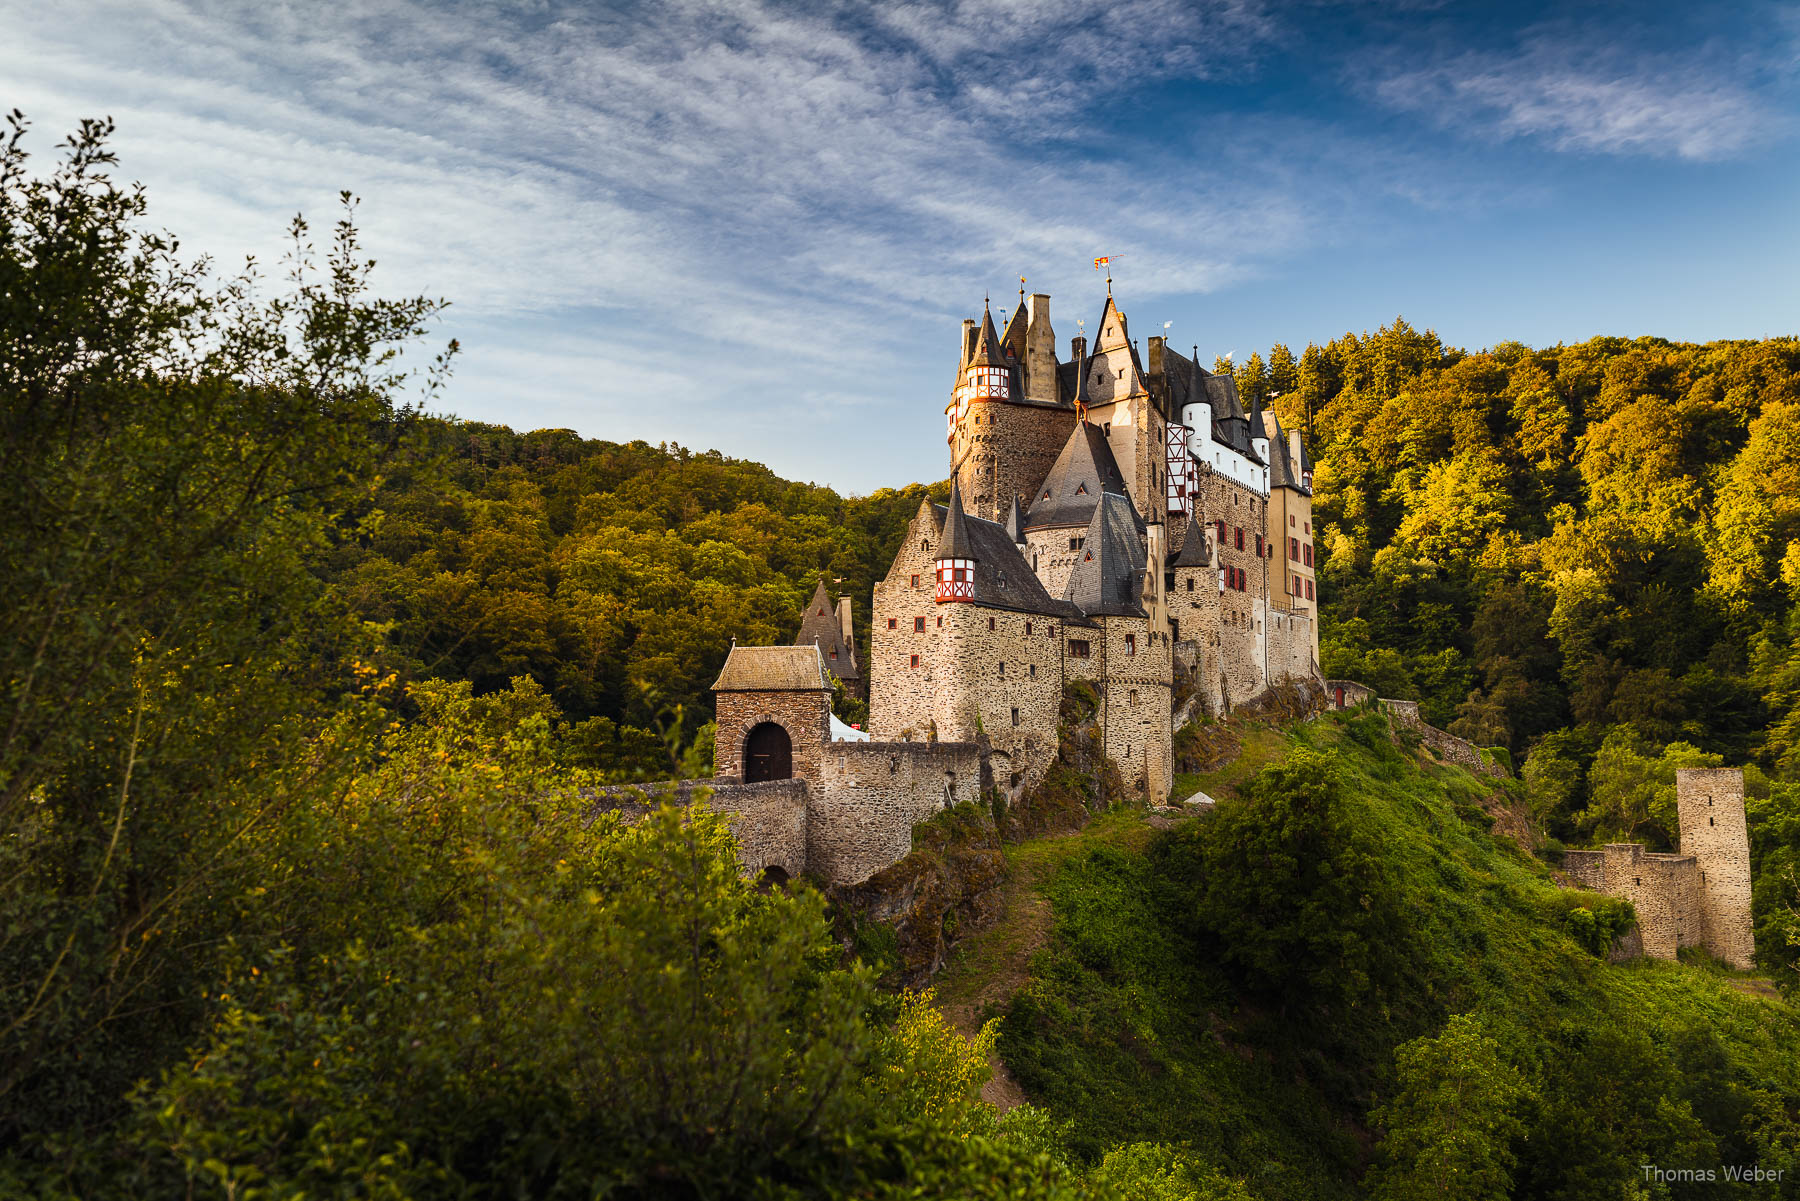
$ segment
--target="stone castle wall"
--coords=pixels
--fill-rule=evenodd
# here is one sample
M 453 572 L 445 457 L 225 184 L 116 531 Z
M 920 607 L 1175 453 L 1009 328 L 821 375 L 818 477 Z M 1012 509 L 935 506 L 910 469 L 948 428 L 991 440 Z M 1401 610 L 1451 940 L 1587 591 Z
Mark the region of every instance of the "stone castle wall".
M 1265 615 L 1267 635 L 1267 658 L 1269 681 L 1272 685 L 1287 680 L 1313 679 L 1315 634 L 1313 622 L 1308 614 L 1272 608 Z
M 1228 709 L 1263 693 L 1267 683 L 1258 642 L 1261 603 L 1267 589 L 1267 559 L 1257 552 L 1257 540 L 1265 533 L 1266 503 L 1255 491 L 1202 464 L 1198 464 L 1194 492 L 1194 519 L 1201 531 L 1219 520 L 1225 523 L 1225 537 L 1212 536 L 1217 566 L 1242 570 L 1246 584 L 1242 591 L 1228 586 L 1218 594 L 1219 652 L 1217 669 L 1222 706 Z M 1240 529 L 1245 543 L 1241 550 L 1236 543 Z M 1186 536 L 1193 537 L 1197 528 L 1191 525 Z
M 837 884 L 857 884 L 905 856 L 912 848 L 912 827 L 953 804 L 980 801 L 981 749 L 972 743 L 833 742 L 825 750 L 822 784 L 812 791 L 806 857 L 809 873 Z
M 957 477 L 967 513 L 992 521 L 1004 523 L 1015 495 L 1028 505 L 1034 489 L 1044 480 L 1074 429 L 1074 409 L 1053 404 L 990 401 L 971 403 L 957 428 L 953 445 Z
M 1149 619 L 1132 617 L 1100 617 L 1098 634 L 1104 647 L 1102 701 L 1103 748 L 1108 756 L 1118 765 L 1128 787 L 1144 789 L 1152 804 L 1164 804 L 1172 788 L 1172 696 L 1173 648 L 1168 638 L 1151 630 Z
M 1629 900 L 1635 907 L 1644 954 L 1655 958 L 1674 959 L 1679 947 L 1693 945 L 1700 941 L 1700 924 L 1694 889 L 1698 871 L 1692 857 L 1645 852 L 1640 844 L 1608 844 L 1604 850 L 1604 892 Z
M 1063 597 L 1074 568 L 1080 557 L 1080 552 L 1070 547 L 1071 540 L 1081 538 L 1085 533 L 1086 525 L 1042 529 L 1027 532 L 1024 558 L 1031 564 L 1047 592 L 1053 597 Z
M 670 803 L 684 807 L 703 801 L 715 812 L 726 817 L 738 842 L 740 870 L 747 876 L 756 877 L 769 868 L 778 868 L 791 879 L 808 870 L 809 787 L 805 780 L 789 779 L 745 784 L 735 779 L 700 779 L 613 786 L 592 791 L 593 812 L 618 811 L 630 821 L 641 817 L 657 804 Z
M 1681 852 L 1696 859 L 1698 899 L 1704 943 L 1714 956 L 1740 969 L 1751 968 L 1754 958 L 1751 911 L 1751 876 L 1742 769 L 1679 769 L 1676 773 Z

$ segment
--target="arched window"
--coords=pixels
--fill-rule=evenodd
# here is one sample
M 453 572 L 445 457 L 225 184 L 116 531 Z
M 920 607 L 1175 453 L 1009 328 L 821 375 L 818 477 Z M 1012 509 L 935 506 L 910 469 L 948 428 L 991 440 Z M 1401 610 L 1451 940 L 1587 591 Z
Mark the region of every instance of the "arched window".
M 787 779 L 792 777 L 791 740 L 786 730 L 776 723 L 764 722 L 752 727 L 745 741 L 743 770 L 745 782 L 754 782 Z

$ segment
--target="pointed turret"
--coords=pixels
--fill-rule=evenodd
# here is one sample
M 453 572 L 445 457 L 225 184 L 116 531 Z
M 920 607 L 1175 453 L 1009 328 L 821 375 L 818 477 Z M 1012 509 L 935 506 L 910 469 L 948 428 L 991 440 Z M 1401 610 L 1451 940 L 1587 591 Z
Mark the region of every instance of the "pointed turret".
M 1005 524 L 1006 531 L 1016 545 L 1024 546 L 1027 540 L 1024 531 L 1024 521 L 1018 497 L 1014 496 Z
M 1023 365 L 1026 361 L 1030 320 L 1026 305 L 1022 298 L 1007 322 L 999 340 L 1002 350 L 1011 362 Z
M 994 326 L 990 309 L 984 303 L 984 315 L 977 334 L 973 356 L 969 365 L 979 367 L 1004 367 L 1006 363 L 1006 355 Z
M 976 557 L 973 540 L 962 503 L 959 484 L 953 481 L 952 492 L 936 556 L 936 602 L 972 602 L 975 598 L 974 572 Z

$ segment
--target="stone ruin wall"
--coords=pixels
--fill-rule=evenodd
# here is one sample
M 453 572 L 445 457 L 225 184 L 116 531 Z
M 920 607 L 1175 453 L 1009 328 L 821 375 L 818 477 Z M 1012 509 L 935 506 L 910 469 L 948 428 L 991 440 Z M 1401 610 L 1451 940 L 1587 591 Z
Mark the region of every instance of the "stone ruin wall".
M 1418 702 L 1375 697 L 1374 691 L 1356 681 L 1334 679 L 1323 681 L 1329 708 L 1345 709 L 1376 700 L 1396 724 L 1415 731 L 1421 740 L 1440 760 L 1453 763 L 1474 774 L 1507 779 L 1512 774 L 1505 766 L 1487 758 L 1470 742 L 1426 723 L 1420 714 Z
M 1698 879 L 1697 892 L 1704 944 L 1714 956 L 1745 971 L 1755 962 L 1751 907 L 1752 887 L 1742 770 L 1733 768 L 1707 769 L 1679 769 L 1676 774 L 1681 853 L 1696 858 Z
M 1645 852 L 1640 844 L 1608 844 L 1604 849 L 1604 892 L 1630 900 L 1636 911 L 1643 953 L 1654 958 L 1675 959 L 1679 947 L 1699 944 L 1701 933 L 1696 891 L 1698 872 L 1692 857 Z
M 857 884 L 904 857 L 912 848 L 912 827 L 955 803 L 980 802 L 982 765 L 980 748 L 972 743 L 834 742 L 825 749 L 823 781 L 811 794 L 806 851 L 807 871 L 836 884 Z
M 1681 854 L 1650 853 L 1635 843 L 1608 844 L 1603 850 L 1566 851 L 1563 869 L 1571 880 L 1585 888 L 1624 897 L 1636 907 L 1643 954 L 1672 959 L 1680 947 L 1698 945 L 1734 968 L 1749 970 L 1754 964 L 1749 855 L 1741 769 L 1678 769 L 1677 797 L 1681 836 Z

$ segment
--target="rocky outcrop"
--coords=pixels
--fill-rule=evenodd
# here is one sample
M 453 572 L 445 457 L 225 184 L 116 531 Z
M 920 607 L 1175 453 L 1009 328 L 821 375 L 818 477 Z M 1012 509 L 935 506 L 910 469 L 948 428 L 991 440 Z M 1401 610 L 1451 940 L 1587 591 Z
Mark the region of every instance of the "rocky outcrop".
M 859 884 L 830 888 L 829 895 L 850 920 L 879 922 L 894 933 L 894 972 L 905 986 L 922 986 L 942 966 L 959 939 L 991 922 L 1000 910 L 1007 871 L 999 833 L 990 817 L 975 805 L 963 804 L 914 827 L 912 852 Z

